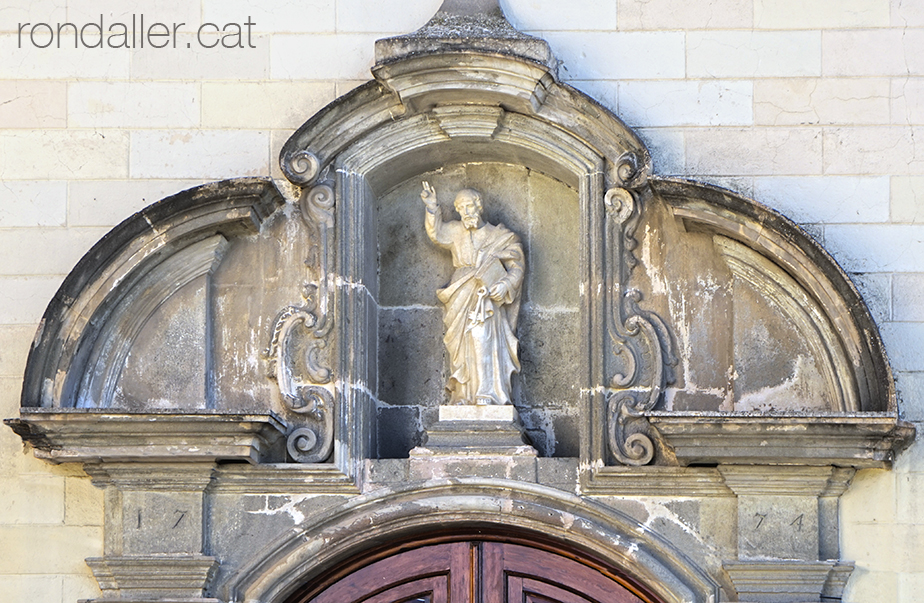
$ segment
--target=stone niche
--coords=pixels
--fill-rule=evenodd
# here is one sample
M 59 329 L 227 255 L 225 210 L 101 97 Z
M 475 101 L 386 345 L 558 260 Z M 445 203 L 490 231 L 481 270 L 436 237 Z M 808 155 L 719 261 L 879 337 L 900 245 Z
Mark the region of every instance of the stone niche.
M 818 243 L 785 218 L 728 190 L 653 175 L 648 150 L 629 128 L 590 98 L 557 80 L 557 63 L 545 42 L 513 30 L 494 2 L 448 2 L 418 33 L 378 41 L 372 79 L 308 119 L 281 148 L 280 165 L 294 192 L 288 200 L 270 180 L 246 178 L 208 184 L 165 199 L 129 218 L 102 239 L 69 275 L 45 313 L 26 367 L 20 417 L 5 421 L 46 461 L 80 463 L 106 495 L 105 556 L 88 560 L 108 602 L 281 603 L 389 543 L 406 547 L 435 534 L 536 540 L 591 556 L 654 602 L 815 601 L 838 599 L 853 566 L 839 556 L 837 503 L 857 468 L 887 467 L 914 434 L 897 416 L 894 385 L 876 326 L 853 284 Z M 469 446 L 423 454 L 421 444 L 451 421 L 442 416 L 448 367 L 436 294 L 454 272 L 449 256 L 430 245 L 424 230 L 423 181 L 432 184 L 446 220 L 457 190 L 473 186 L 483 192 L 486 221 L 504 224 L 520 236 L 527 265 L 517 332 L 522 371 L 513 378 L 512 400 L 529 444 L 506 452 Z
M 577 192 L 566 184 L 523 166 L 498 163 L 469 162 L 425 173 L 403 182 L 377 200 L 379 362 L 377 436 L 379 457 L 404 457 L 419 441 L 419 435 L 436 420 L 437 406 L 448 398 L 444 386 L 448 369 L 443 348 L 433 344 L 441 341 L 443 332 L 442 311 L 434 292 L 448 283 L 452 272 L 451 258 L 431 244 L 423 230 L 423 207 L 419 196 L 422 179 L 431 183 L 443 198 L 442 209 L 447 218 L 452 214 L 452 199 L 457 190 L 473 186 L 483 190 L 486 222 L 502 223 L 522 237 L 527 268 L 518 328 L 522 371 L 514 380 L 513 399 L 531 441 L 542 456 L 577 457 L 579 448 L 577 422 L 579 393 L 570 378 L 580 371 L 580 343 L 578 329 L 580 310 L 579 275 L 579 202 Z

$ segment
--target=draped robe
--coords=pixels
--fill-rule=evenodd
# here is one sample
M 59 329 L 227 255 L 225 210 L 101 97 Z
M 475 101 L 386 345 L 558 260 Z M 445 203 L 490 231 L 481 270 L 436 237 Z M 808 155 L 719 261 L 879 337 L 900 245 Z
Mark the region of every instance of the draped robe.
M 469 230 L 459 221 L 443 223 L 438 207 L 435 212 L 426 211 L 425 224 L 427 235 L 437 245 L 451 251 L 455 271 L 449 284 L 436 294 L 444 306 L 445 344 L 448 353 L 451 373 L 447 384 L 453 404 L 510 404 L 510 375 L 520 370 L 515 332 L 525 269 L 525 263 L 519 237 L 502 225 L 485 224 L 479 228 Z M 501 300 L 496 302 L 487 293 L 499 281 L 507 283 L 507 292 Z

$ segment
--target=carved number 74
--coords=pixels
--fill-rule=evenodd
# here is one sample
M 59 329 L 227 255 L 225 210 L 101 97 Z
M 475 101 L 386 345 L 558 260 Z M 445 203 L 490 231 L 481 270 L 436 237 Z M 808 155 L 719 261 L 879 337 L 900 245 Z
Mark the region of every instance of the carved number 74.
M 804 518 L 804 514 L 799 514 L 788 526 L 796 526 L 798 531 L 802 531 Z M 753 529 L 756 531 L 760 528 L 764 521 L 767 517 L 767 514 L 755 513 L 755 517 L 757 518 L 757 522 Z

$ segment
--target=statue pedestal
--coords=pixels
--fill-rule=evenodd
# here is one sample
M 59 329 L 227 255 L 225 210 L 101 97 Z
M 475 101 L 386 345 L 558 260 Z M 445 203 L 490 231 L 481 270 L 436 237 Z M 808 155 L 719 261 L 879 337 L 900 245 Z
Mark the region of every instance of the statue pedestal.
M 439 409 L 439 420 L 428 429 L 424 443 L 410 451 L 411 458 L 427 458 L 435 455 L 468 456 L 536 456 L 536 451 L 529 443 L 524 433 L 515 407 L 511 405 L 441 405 Z

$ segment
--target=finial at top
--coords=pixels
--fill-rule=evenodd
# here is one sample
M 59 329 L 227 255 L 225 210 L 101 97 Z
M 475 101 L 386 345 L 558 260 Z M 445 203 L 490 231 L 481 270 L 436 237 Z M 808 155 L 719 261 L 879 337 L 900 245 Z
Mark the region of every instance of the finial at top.
M 471 51 L 480 52 L 493 52 L 520 57 L 543 64 L 554 70 L 557 63 L 548 45 L 544 40 L 527 35 L 514 28 L 506 18 L 497 0 L 443 0 L 441 8 L 420 30 L 400 36 L 378 40 L 376 44 L 376 64 L 380 65 L 413 55 Z
M 503 12 L 499 5 L 498 0 L 444 0 L 438 12 L 463 16 L 485 15 L 496 16 L 504 18 Z

